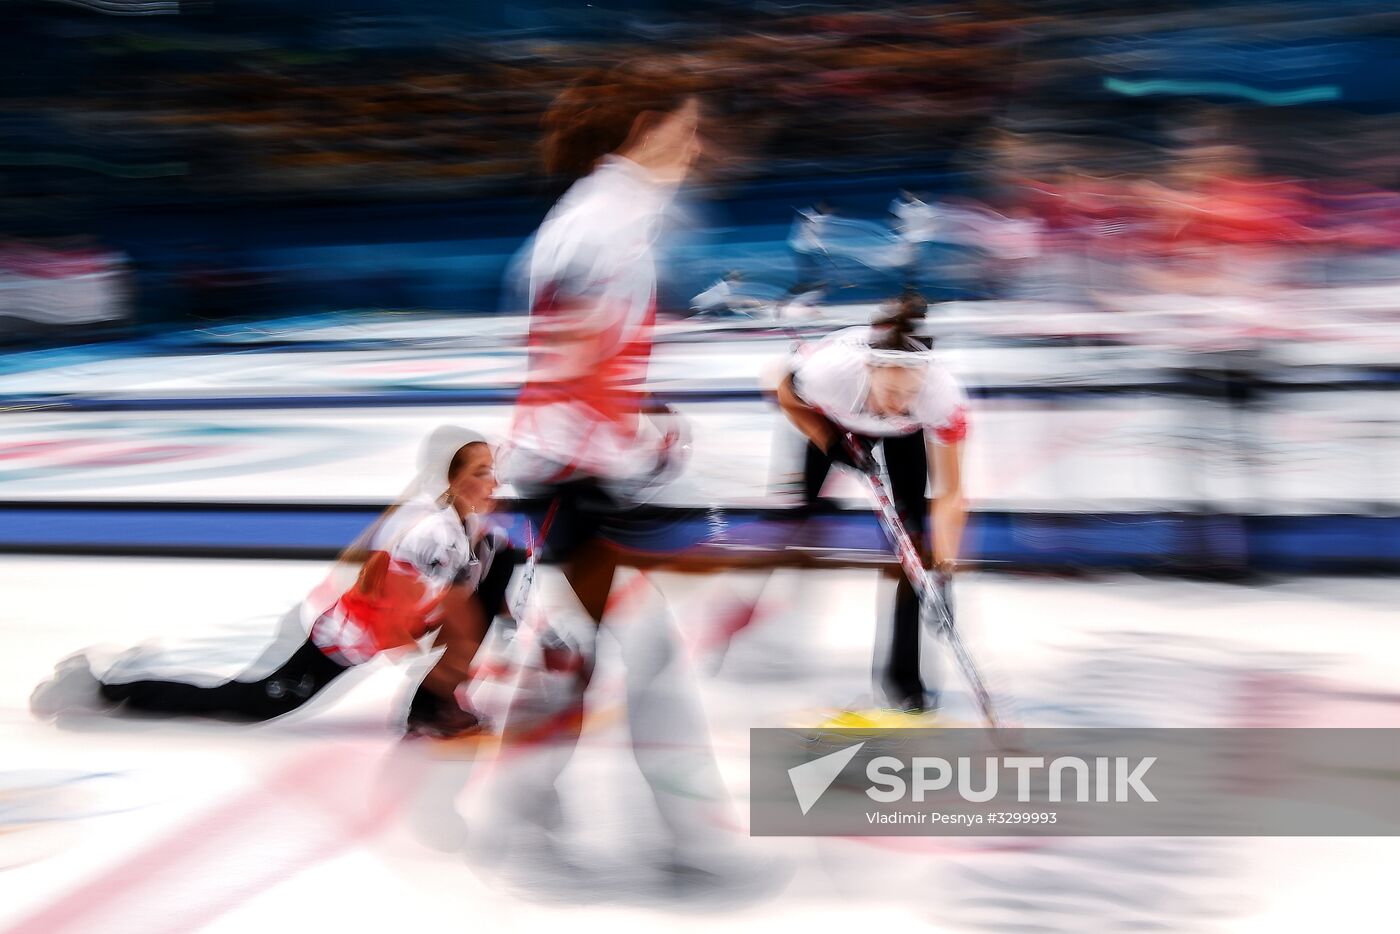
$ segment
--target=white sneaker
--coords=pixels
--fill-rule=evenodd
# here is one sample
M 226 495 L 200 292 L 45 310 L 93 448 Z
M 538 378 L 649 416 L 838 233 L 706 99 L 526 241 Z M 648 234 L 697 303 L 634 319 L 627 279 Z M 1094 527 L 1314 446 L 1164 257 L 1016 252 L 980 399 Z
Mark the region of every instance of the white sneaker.
M 65 712 L 96 712 L 112 705 L 100 694 L 101 683 L 92 672 L 91 665 L 86 653 L 78 653 L 65 659 L 55 666 L 55 673 L 53 677 L 37 686 L 30 696 L 30 710 L 35 717 L 42 719 L 51 719 Z

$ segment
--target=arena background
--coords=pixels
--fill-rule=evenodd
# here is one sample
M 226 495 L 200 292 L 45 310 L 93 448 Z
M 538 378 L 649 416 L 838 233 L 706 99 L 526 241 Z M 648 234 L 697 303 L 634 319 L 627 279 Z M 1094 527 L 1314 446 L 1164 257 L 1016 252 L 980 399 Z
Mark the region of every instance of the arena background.
M 562 872 L 523 896 L 470 874 L 415 791 L 460 787 L 471 764 L 453 752 L 410 750 L 388 726 L 403 677 L 386 664 L 316 717 L 260 729 L 160 723 L 56 729 L 29 716 L 28 693 L 64 655 L 95 642 L 126 646 L 156 637 L 171 668 L 231 675 L 259 654 L 280 617 L 322 579 L 328 561 L 401 493 L 424 435 L 447 422 L 503 436 L 523 373 L 525 320 L 510 266 L 561 187 L 538 167 L 539 116 L 553 95 L 586 67 L 647 57 L 711 87 L 707 161 L 668 225 L 651 389 L 687 416 L 693 440 L 688 470 L 647 505 L 668 522 L 643 548 L 678 559 L 652 576 L 693 645 L 722 771 L 744 802 L 748 727 L 807 723 L 868 693 L 876 607 L 889 598 L 889 558 L 863 489 L 847 476 L 830 490 L 837 502 L 786 552 L 800 446 L 763 391 L 790 344 L 869 320 L 882 300 L 912 285 L 931 300 L 926 333 L 972 397 L 966 481 L 972 512 L 957 592 L 959 622 L 1011 718 L 1040 726 L 1394 726 L 1400 527 L 1400 328 L 1400 21 L 1385 3 L 1333 2 L 606 3 L 199 0 L 14 0 L 0 35 L 0 629 L 10 649 L 0 657 L 0 924 L 13 931 L 241 931 L 308 923 L 349 930 L 463 923 L 491 930 L 712 928 L 715 916 L 635 888 L 593 887 Z M 723 917 L 734 930 L 896 926 L 958 931 L 1387 929 L 1394 844 L 1387 840 L 1229 840 L 974 844 L 847 839 L 789 844 L 794 879 L 781 895 Z M 619 685 L 606 682 L 565 798 L 597 821 L 590 841 L 622 867 L 642 861 L 622 803 L 645 793 L 621 748 Z M 947 223 L 914 243 L 889 212 L 907 190 Z M 750 627 L 717 654 L 712 639 L 735 599 L 757 593 Z M 819 254 L 801 248 L 801 214 L 824 202 L 832 210 Z M 975 722 L 975 705 L 954 674 L 945 683 L 950 722 Z M 695 300 L 728 275 L 728 305 L 701 310 Z M 511 530 L 539 509 L 503 491 Z

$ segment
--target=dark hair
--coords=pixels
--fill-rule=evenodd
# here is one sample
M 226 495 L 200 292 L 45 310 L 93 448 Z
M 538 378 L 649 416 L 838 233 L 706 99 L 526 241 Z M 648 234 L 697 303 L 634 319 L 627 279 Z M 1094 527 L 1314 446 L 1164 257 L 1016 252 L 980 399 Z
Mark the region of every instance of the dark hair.
M 905 351 L 913 353 L 928 350 L 932 344 L 928 339 L 916 336 L 915 332 L 919 323 L 925 318 L 927 311 L 927 301 L 914 289 L 906 289 L 902 294 L 887 305 L 884 313 L 871 323 L 875 333 L 870 342 L 871 349 L 890 351 Z
M 446 475 L 449 482 L 464 468 L 471 449 L 478 445 L 486 445 L 485 441 L 472 441 L 458 449 L 453 455 L 449 463 Z
M 631 64 L 590 70 L 578 78 L 555 99 L 541 120 L 544 129 L 543 158 L 545 170 L 552 175 L 577 178 L 590 173 L 601 156 L 621 149 L 636 134 L 680 107 L 699 90 L 698 84 L 685 78 Z

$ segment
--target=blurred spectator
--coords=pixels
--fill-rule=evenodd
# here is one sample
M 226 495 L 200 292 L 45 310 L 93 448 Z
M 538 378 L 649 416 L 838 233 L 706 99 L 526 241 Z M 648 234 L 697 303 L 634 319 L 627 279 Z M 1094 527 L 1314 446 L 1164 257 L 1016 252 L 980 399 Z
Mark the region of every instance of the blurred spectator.
M 57 331 L 68 335 L 94 325 L 109 325 L 126 319 L 130 314 L 127 277 L 128 259 L 121 252 L 103 247 L 85 238 L 67 238 L 42 241 L 8 240 L 0 243 L 0 323 L 0 338 L 7 332 L 12 336 Z

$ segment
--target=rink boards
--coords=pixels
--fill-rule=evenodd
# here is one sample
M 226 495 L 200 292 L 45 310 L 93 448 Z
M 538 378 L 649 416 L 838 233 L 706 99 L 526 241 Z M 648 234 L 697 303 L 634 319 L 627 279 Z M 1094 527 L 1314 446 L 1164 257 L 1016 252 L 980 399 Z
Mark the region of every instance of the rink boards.
M 949 306 L 941 310 L 939 355 L 972 395 L 965 484 L 974 509 L 969 550 L 981 562 L 1019 566 L 1192 566 L 1204 563 L 1365 567 L 1393 565 L 1400 498 L 1400 437 L 1393 402 L 1399 356 L 1391 328 L 1356 300 L 1328 319 L 1278 314 L 1274 333 L 1212 332 L 1219 314 L 1193 328 L 1182 311 L 1108 315 L 1048 307 Z M 184 332 L 138 343 L 10 355 L 0 369 L 0 548 L 11 550 L 318 556 L 333 553 L 399 492 L 412 472 L 418 442 L 440 423 L 458 423 L 503 438 L 524 364 L 522 320 L 508 317 L 457 318 L 382 315 L 331 316 Z M 686 415 L 694 444 L 685 476 L 648 498 L 682 530 L 689 510 L 712 506 L 756 534 L 794 504 L 801 442 L 761 394 L 795 339 L 809 339 L 869 316 L 871 308 L 852 305 L 789 332 L 762 321 L 682 321 L 664 325 L 650 371 L 650 388 Z M 880 547 L 881 537 L 856 478 L 839 475 L 827 491 L 852 511 L 805 548 L 855 554 Z M 1249 398 L 1231 397 L 1243 368 L 1252 384 Z M 680 530 L 667 547 L 683 547 L 695 535 Z
M 1024 566 L 1172 566 L 1265 561 L 1268 566 L 1387 566 L 1394 563 L 1397 436 L 1387 429 L 1389 392 L 1288 394 L 1286 409 L 1244 413 L 1221 402 L 1115 395 L 1068 401 L 974 400 L 966 483 L 974 510 L 967 550 L 982 562 Z M 408 408 L 9 413 L 1 463 L 0 547 L 8 550 L 325 556 L 339 550 L 386 504 L 393 501 L 413 471 L 417 444 L 434 426 L 459 421 L 499 438 L 511 414 L 506 406 Z M 692 427 L 693 447 L 687 473 L 651 499 L 681 519 L 703 506 L 777 522 L 796 501 L 794 483 L 801 441 L 762 403 L 699 403 L 681 407 Z M 812 547 L 852 550 L 880 547 L 881 538 L 856 478 L 840 474 L 827 489 L 853 512 Z M 687 531 L 665 547 L 682 547 L 695 537 Z

